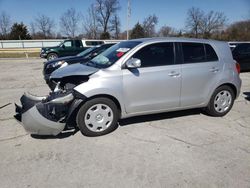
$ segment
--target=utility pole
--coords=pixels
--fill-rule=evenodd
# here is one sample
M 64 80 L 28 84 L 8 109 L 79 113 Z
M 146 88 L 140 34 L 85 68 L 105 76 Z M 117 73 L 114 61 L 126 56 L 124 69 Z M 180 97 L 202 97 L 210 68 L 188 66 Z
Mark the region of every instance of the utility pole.
M 130 0 L 128 0 L 127 7 L 127 40 L 129 40 L 129 24 L 131 13 L 131 7 Z

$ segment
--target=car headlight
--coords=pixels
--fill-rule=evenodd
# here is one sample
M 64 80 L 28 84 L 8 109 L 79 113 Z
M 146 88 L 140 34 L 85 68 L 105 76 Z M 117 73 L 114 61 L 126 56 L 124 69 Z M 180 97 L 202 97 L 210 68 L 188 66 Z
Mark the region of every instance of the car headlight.
M 52 67 L 57 67 L 62 65 L 66 62 L 64 61 L 59 61 L 57 62 L 53 64 L 52 63 Z
M 69 63 L 65 62 L 59 67 L 62 68 L 68 66 L 68 64 Z

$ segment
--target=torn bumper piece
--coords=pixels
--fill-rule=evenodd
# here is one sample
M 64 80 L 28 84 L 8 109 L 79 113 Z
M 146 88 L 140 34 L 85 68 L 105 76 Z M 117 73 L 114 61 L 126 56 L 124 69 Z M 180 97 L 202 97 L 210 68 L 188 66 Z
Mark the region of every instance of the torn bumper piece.
M 16 114 L 14 117 L 19 121 L 26 131 L 32 134 L 41 135 L 57 135 L 64 130 L 66 123 L 66 118 L 70 103 L 72 102 L 74 98 L 72 94 L 59 94 L 59 98 L 58 95 L 45 97 L 44 98 L 38 97 L 28 94 L 24 94 L 20 99 L 22 106 L 16 105 Z

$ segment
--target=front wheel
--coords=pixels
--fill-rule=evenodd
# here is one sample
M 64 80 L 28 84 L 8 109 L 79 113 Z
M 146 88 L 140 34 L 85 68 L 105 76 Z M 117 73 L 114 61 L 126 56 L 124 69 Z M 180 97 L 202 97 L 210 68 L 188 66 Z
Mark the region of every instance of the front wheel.
M 49 53 L 47 57 L 48 62 L 50 60 L 52 60 L 58 58 L 58 55 L 55 53 Z
M 118 125 L 117 123 L 119 115 L 119 112 L 115 103 L 111 100 L 107 98 L 94 98 L 94 99 L 87 101 L 79 110 L 76 118 L 77 124 L 83 135 L 88 136 L 99 136 L 107 134 L 111 132 L 116 129 Z
M 216 89 L 213 94 L 208 105 L 206 110 L 208 114 L 212 116 L 221 117 L 227 114 L 231 109 L 234 103 L 235 97 L 235 95 L 231 87 L 225 85 Z

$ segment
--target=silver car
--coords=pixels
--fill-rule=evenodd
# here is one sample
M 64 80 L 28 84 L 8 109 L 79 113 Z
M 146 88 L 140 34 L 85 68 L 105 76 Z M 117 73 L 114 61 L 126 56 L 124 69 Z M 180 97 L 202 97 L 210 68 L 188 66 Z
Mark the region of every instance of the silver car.
M 56 90 L 46 97 L 39 97 L 28 94 L 24 94 L 21 99 L 22 106 L 16 105 L 16 119 L 20 121 L 26 130 L 32 134 L 49 135 L 49 134 L 56 135 L 64 130 L 73 129 L 78 127 L 85 136 L 98 136 L 106 134 L 114 130 L 118 125 L 117 121 L 120 119 L 134 116 L 196 108 L 204 108 L 210 116 L 224 116 L 229 112 L 240 92 L 241 80 L 239 76 L 240 68 L 238 64 L 234 61 L 228 44 L 224 42 L 209 40 L 174 38 L 150 38 L 125 41 L 115 45 L 93 59 L 86 64 L 75 64 L 56 70 L 49 79 L 57 84 Z

